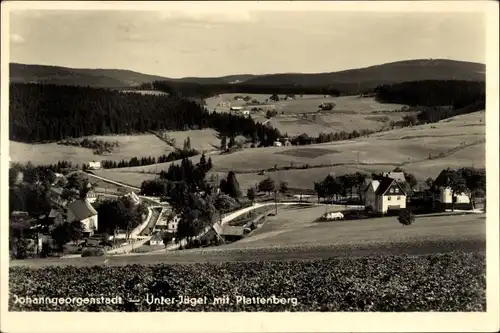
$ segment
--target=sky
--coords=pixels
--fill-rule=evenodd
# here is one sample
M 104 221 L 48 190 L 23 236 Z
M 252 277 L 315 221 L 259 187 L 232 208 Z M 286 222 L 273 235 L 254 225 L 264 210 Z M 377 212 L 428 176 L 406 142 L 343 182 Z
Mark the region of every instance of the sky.
M 486 52 L 485 18 L 481 12 L 363 12 L 319 10 L 312 11 L 250 10 L 244 6 L 226 11 L 219 8 L 210 10 L 155 10 L 151 11 L 99 10 L 16 10 L 10 12 L 10 62 L 83 68 L 108 68 L 125 69 L 168 77 L 208 77 L 235 74 L 261 74 L 295 72 L 309 73 L 338 71 L 409 59 L 441 58 L 485 63 Z

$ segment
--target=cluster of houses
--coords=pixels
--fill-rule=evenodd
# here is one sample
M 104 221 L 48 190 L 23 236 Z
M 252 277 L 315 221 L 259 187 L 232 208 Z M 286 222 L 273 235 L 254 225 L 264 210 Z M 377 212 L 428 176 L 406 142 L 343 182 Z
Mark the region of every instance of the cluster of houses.
M 364 204 L 367 209 L 377 213 L 387 214 L 388 212 L 400 210 L 406 208 L 409 197 L 407 192 L 402 185 L 406 180 L 403 172 L 391 172 L 383 173 L 382 179 L 378 180 L 370 180 L 365 192 L 364 199 Z M 442 186 L 438 186 L 439 192 L 434 200 L 445 205 L 451 205 L 453 201 L 457 204 L 470 204 L 469 196 L 465 193 L 455 193 L 453 200 L 452 190 L 448 187 Z M 435 180 L 435 184 L 441 184 L 440 178 L 447 177 L 444 170 Z

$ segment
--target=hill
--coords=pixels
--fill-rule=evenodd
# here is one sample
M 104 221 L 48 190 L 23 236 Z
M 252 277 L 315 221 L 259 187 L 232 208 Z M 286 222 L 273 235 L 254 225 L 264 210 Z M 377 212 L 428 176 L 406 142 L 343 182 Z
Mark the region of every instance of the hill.
M 133 87 L 156 80 L 169 80 L 164 77 L 144 74 L 128 70 L 112 69 L 88 69 L 70 68 L 55 66 L 31 65 L 12 63 L 10 65 L 10 79 L 12 83 L 35 83 L 97 87 L 106 88 L 110 88 Z
M 245 81 L 244 84 L 291 85 L 314 86 L 326 86 L 332 84 L 361 84 L 366 87 L 372 88 L 378 85 L 408 81 L 431 80 L 452 80 L 485 81 L 485 64 L 460 61 L 440 59 L 420 59 L 389 63 L 362 68 L 346 70 L 337 72 L 311 74 L 293 73 L 264 75 Z
M 298 85 L 306 87 L 311 86 L 326 86 L 331 85 L 354 86 L 369 90 L 379 85 L 406 81 L 429 80 L 452 80 L 485 81 L 485 64 L 441 59 L 431 60 L 424 60 L 420 59 L 396 62 L 367 67 L 336 72 L 308 74 L 302 73 L 291 73 L 262 75 L 240 74 L 217 77 L 189 77 L 176 79 L 140 73 L 128 70 L 114 69 L 90 69 L 70 68 L 57 66 L 31 65 L 14 63 L 10 63 L 10 80 L 14 83 L 37 83 L 115 88 L 135 87 L 155 81 L 165 81 L 187 83 L 195 83 L 205 85 L 221 84 L 248 85 L 260 86 L 264 85 L 279 86 L 289 86 Z

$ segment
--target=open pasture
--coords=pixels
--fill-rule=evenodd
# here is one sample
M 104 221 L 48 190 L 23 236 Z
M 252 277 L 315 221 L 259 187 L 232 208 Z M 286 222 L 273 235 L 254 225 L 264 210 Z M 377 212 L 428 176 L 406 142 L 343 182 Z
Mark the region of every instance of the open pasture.
M 354 130 L 369 129 L 378 129 L 392 121 L 400 120 L 406 113 L 391 113 L 389 112 L 400 108 L 404 105 L 379 103 L 373 98 L 361 98 L 357 96 L 327 97 L 320 95 L 305 95 L 301 97 L 298 94 L 294 100 L 266 101 L 271 95 L 257 94 L 248 94 L 254 99 L 266 104 L 273 105 L 278 113 L 275 117 L 268 121 L 270 125 L 291 136 L 295 136 L 304 133 L 315 136 L 322 132 L 327 133 L 345 131 L 350 132 Z M 206 100 L 208 109 L 220 112 L 229 112 L 231 106 L 245 106 L 247 102 L 234 100 L 234 96 L 247 96 L 247 94 L 224 94 L 219 97 L 210 98 Z M 337 105 L 333 110 L 317 112 L 320 104 L 332 102 Z M 267 121 L 264 112 L 251 112 L 251 117 L 260 122 Z M 218 106 L 221 101 L 229 102 L 230 106 Z M 388 113 L 380 114 L 373 113 L 387 110 Z M 260 106 L 248 106 L 249 109 Z
M 95 155 L 91 149 L 62 145 L 55 143 L 33 144 L 29 144 L 10 141 L 10 154 L 12 161 L 23 163 L 30 161 L 34 164 L 53 164 L 63 160 L 70 161 L 74 164 L 80 164 L 87 163 L 91 161 L 110 160 L 118 161 L 123 160 L 128 160 L 134 157 L 139 157 L 152 156 L 156 157 L 170 152 L 174 149 L 151 133 L 140 135 L 117 135 L 95 136 L 87 136 L 88 139 L 112 142 L 118 141 L 119 147 L 115 148 L 111 154 L 107 155 Z
M 119 142 L 119 147 L 115 148 L 111 154 L 107 155 L 95 155 L 91 149 L 72 146 L 60 145 L 56 143 L 30 144 L 10 141 L 10 154 L 12 161 L 23 163 L 30 161 L 34 164 L 51 164 L 64 160 L 70 161 L 74 164 L 80 164 L 87 163 L 91 161 L 112 160 L 114 161 L 129 160 L 134 157 L 138 158 L 151 156 L 156 158 L 161 155 L 168 154 L 176 148 L 182 148 L 184 140 L 190 138 L 192 148 L 201 151 L 211 151 L 217 148 L 220 144 L 217 131 L 210 129 L 204 129 L 202 130 L 174 131 L 165 132 L 169 138 L 175 139 L 175 143 L 174 147 L 170 145 L 153 134 L 121 135 L 97 135 L 85 137 L 91 140 L 99 140 L 109 142 Z
M 365 138 L 304 146 L 253 148 L 226 155 L 213 154 L 214 172 L 219 173 L 219 177 L 223 177 L 231 170 L 236 172 L 242 191 L 268 176 L 278 181 L 287 181 L 290 187 L 297 188 L 312 189 L 314 181 L 322 179 L 331 172 L 337 175 L 359 171 L 367 173 L 389 171 L 400 165 L 407 171 L 413 173 L 421 183 L 428 177 L 435 177 L 446 167 L 457 168 L 465 166 L 485 167 L 485 140 L 484 112 L 478 112 L 473 114 L 454 117 L 438 123 L 422 125 L 378 133 Z M 154 173 L 167 168 L 170 163 L 156 165 L 102 171 L 112 179 L 127 179 L 129 184 L 132 182 L 139 187 L 142 179 L 151 178 L 140 172 Z M 273 169 L 275 165 L 279 168 L 287 167 L 291 169 L 272 172 L 268 171 L 263 175 L 257 174 L 262 170 Z M 195 163 L 199 161 L 199 155 L 192 158 Z M 307 164 L 309 165 L 307 169 L 297 169 Z M 433 157 L 429 161 L 429 154 Z M 469 124 L 478 126 L 465 126 Z
M 305 245 L 334 244 L 339 245 L 379 243 L 398 243 L 422 241 L 444 241 L 485 240 L 485 214 L 478 214 L 443 216 L 417 216 L 414 223 L 410 226 L 403 226 L 397 221 L 397 217 L 388 217 L 360 220 L 321 222 L 314 221 L 326 212 L 324 205 L 310 208 L 280 208 L 277 216 L 267 217 L 266 223 L 260 228 L 242 240 L 223 246 L 225 248 L 254 248 L 285 245 Z M 328 212 L 343 210 L 343 206 L 329 206 Z
M 170 139 L 176 140 L 175 141 L 174 147 L 182 150 L 184 141 L 189 137 L 191 144 L 191 148 L 195 149 L 199 151 L 211 151 L 220 147 L 220 140 L 219 135 L 217 131 L 212 129 L 202 129 L 200 130 L 174 131 L 170 131 L 162 132 L 162 134 L 167 136 Z

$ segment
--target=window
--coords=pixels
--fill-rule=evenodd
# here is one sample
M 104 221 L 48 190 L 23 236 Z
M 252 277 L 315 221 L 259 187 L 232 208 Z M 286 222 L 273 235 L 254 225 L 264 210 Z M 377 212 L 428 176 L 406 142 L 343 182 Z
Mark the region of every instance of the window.
M 399 188 L 396 188 L 395 191 L 395 193 L 399 193 Z
M 402 198 L 399 196 L 398 195 L 397 200 L 400 200 Z
M 390 190 L 390 193 L 394 193 L 394 189 L 392 187 Z
M 388 196 L 388 200 L 390 201 L 391 200 L 391 196 Z

